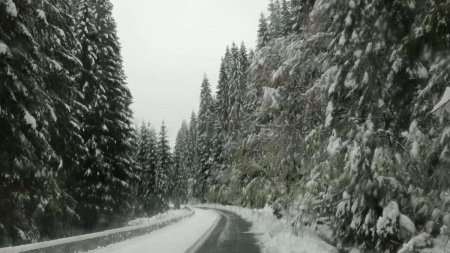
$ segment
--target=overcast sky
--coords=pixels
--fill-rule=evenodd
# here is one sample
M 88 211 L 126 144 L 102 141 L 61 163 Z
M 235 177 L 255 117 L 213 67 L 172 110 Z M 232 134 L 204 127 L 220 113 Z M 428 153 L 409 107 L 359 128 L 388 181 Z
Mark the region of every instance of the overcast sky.
M 114 7 L 114 15 L 117 22 L 127 80 L 134 99 L 133 109 L 135 120 L 139 122 L 143 120 L 150 121 L 158 130 L 163 119 L 168 127 L 169 136 L 172 144 L 183 119 L 188 119 L 193 110 L 198 111 L 200 87 L 204 73 L 208 76 L 213 87 L 216 86 L 220 63 L 226 47 L 234 41 L 238 43 L 244 41 L 248 47 L 254 48 L 256 41 L 256 35 L 260 13 L 266 9 L 269 0 L 112 0 Z

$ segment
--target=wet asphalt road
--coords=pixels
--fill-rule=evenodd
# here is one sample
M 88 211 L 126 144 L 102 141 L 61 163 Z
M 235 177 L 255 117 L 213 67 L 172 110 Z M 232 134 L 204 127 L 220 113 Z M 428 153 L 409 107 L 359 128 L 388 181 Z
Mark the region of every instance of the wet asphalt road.
M 206 241 L 200 249 L 195 253 L 261 253 L 253 234 L 249 232 L 251 224 L 247 222 L 237 215 L 231 212 L 223 210 L 211 209 L 221 214 L 221 219 L 209 238 Z

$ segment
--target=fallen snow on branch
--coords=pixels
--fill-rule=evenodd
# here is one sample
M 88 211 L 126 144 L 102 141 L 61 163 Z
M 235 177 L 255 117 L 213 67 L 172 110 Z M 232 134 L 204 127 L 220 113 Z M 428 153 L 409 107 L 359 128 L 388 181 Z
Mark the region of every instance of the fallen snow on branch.
M 444 112 L 444 110 L 450 113 L 450 87 L 447 87 L 445 92 L 441 100 L 435 106 L 432 111 L 432 113 L 438 116 L 442 115 Z

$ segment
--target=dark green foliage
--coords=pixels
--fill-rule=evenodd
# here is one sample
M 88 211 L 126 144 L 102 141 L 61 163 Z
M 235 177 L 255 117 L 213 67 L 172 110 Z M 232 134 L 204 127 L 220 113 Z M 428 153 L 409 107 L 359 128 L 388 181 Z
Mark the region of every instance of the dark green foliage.
M 157 212 L 161 212 L 167 210 L 169 204 L 170 198 L 170 194 L 172 189 L 171 180 L 170 176 L 171 176 L 172 165 L 173 161 L 171 151 L 167 137 L 166 127 L 163 121 L 159 135 L 157 145 L 157 163 L 155 177 L 155 191 Z
M 135 179 L 131 145 L 132 131 L 130 126 L 131 112 L 129 108 L 131 96 L 125 85 L 119 46 L 109 1 L 62 1 L 58 0 L 28 1 L 7 0 L 0 2 L 0 81 L 0 165 L 2 169 L 0 173 L 0 245 L 20 244 L 38 240 L 69 236 L 81 223 L 91 230 L 99 225 L 108 226 L 112 218 L 119 222 L 130 214 L 133 198 L 130 186 Z
M 155 214 L 160 208 L 155 205 L 157 205 L 156 188 L 156 173 L 158 160 L 157 145 L 157 135 L 155 130 L 145 123 L 143 122 L 138 134 L 137 139 L 136 162 L 140 170 L 137 189 L 138 203 L 140 206 L 138 209 L 138 213 L 150 215 Z
M 63 189 L 60 175 L 72 167 L 77 159 L 76 155 L 78 150 L 70 146 L 66 148 L 73 152 L 70 156 L 58 150 L 57 144 L 64 142 L 62 135 L 71 132 L 63 138 L 74 138 L 74 145 L 79 140 L 76 129 L 68 124 L 73 117 L 65 106 L 70 108 L 72 99 L 68 96 L 76 95 L 71 78 L 78 63 L 70 49 L 73 44 L 73 34 L 71 30 L 71 17 L 65 14 L 66 6 L 62 1 L 1 1 L 0 6 L 0 86 L 0 157 L 0 204 L 1 208 L 0 229 L 0 245 L 19 244 L 45 237 L 53 237 L 57 234 L 64 233 L 66 227 L 78 218 L 73 212 L 75 204 L 72 198 Z M 55 132 L 53 127 L 61 127 L 61 132 Z
M 269 32 L 269 28 L 267 20 L 263 13 L 261 13 L 261 16 L 259 22 L 258 32 L 257 37 L 258 35 L 257 44 L 257 48 L 261 48 L 267 45 L 267 44 L 271 39 Z
M 174 149 L 173 160 L 173 166 L 171 176 L 172 188 L 171 197 L 176 207 L 179 207 L 181 203 L 186 203 L 188 199 L 188 179 L 190 170 L 189 169 L 189 128 L 187 122 L 183 121 L 182 125 L 177 135 L 176 141 Z
M 131 155 L 131 145 L 132 131 L 130 119 L 132 115 L 129 106 L 131 102 L 131 95 L 125 84 L 120 53 L 115 24 L 112 18 L 112 6 L 110 2 L 105 0 L 87 0 L 78 2 L 78 24 L 77 31 L 81 46 L 79 54 L 83 67 L 79 80 L 79 84 L 83 92 L 83 103 L 86 108 L 80 115 L 80 120 L 82 124 L 82 136 L 87 149 L 87 153 L 82 162 L 82 169 L 73 174 L 77 181 L 73 187 L 75 196 L 79 203 L 77 209 L 82 218 L 84 227 L 90 229 L 109 226 L 113 220 L 117 222 L 127 218 L 132 206 L 130 202 L 132 191 L 130 183 L 133 176 L 133 169 Z
M 194 187 L 194 196 L 198 198 L 203 198 L 204 193 L 206 192 L 208 181 L 211 177 L 212 161 L 212 152 L 213 146 L 212 139 L 213 141 L 214 111 L 213 112 L 214 102 L 211 91 L 209 80 L 205 77 L 201 86 L 200 101 L 200 105 L 197 123 L 198 145 L 197 153 L 198 165 L 194 173 L 196 181 Z

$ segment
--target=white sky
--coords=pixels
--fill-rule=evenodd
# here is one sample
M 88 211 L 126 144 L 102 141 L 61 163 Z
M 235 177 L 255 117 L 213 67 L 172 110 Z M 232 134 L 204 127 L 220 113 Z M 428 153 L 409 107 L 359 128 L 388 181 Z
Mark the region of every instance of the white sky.
M 172 144 L 183 119 L 188 119 L 193 110 L 198 111 L 200 88 L 203 76 L 207 74 L 214 89 L 216 85 L 221 58 L 224 54 L 226 46 L 234 41 L 239 43 L 243 40 L 249 49 L 255 47 L 258 22 L 260 13 L 266 10 L 268 0 L 112 0 L 114 7 L 114 16 L 117 22 L 127 80 L 134 99 L 133 109 L 136 122 L 144 120 L 149 121 L 159 130 L 162 120 L 166 122 L 170 139 Z

